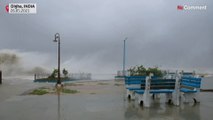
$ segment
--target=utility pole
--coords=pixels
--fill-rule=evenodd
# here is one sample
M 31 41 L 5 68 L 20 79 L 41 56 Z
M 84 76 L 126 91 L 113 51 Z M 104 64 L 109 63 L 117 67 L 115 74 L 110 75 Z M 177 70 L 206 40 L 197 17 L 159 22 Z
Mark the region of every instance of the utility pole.
M 128 39 L 127 36 L 124 40 L 123 54 L 123 76 L 126 76 L 125 71 L 126 57 L 126 40 Z

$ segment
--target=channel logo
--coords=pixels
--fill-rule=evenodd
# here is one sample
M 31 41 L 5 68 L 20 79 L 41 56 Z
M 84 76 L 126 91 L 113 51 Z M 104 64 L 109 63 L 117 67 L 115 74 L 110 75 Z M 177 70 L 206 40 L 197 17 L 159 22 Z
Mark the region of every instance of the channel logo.
M 205 5 L 198 5 L 194 6 L 190 5 L 178 5 L 177 8 L 177 10 L 207 10 L 207 6 Z
M 185 8 L 183 6 L 179 5 L 177 6 L 177 10 L 183 10 Z
M 9 5 L 7 5 L 5 6 L 6 12 L 9 12 Z
M 37 8 L 35 3 L 9 3 L 9 4 L 5 6 L 6 12 L 8 12 L 10 14 L 36 14 L 37 12 Z

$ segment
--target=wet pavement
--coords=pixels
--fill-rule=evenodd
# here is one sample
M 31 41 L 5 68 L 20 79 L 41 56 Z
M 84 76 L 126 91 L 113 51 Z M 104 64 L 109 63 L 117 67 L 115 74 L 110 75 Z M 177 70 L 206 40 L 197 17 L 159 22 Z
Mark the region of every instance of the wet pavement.
M 5 99 L 1 99 L 0 104 L 0 120 L 63 120 L 212 120 L 213 116 L 212 112 L 213 108 L 213 92 L 201 92 L 201 102 L 198 104 L 189 103 L 191 104 L 182 103 L 179 107 L 171 105 L 165 103 L 164 99 L 157 99 L 153 101 L 150 108 L 145 108 L 138 105 L 136 101 L 128 101 L 125 96 L 125 92 L 123 86 L 115 86 L 110 84 L 108 85 L 109 89 L 108 90 L 113 92 L 108 92 L 104 94 L 82 94 L 60 95 L 60 105 L 59 103 L 57 94 L 52 94 L 40 96 L 28 95 L 23 95 L 17 94 L 27 89 L 34 87 L 41 86 L 42 84 L 37 85 L 29 83 L 24 84 L 25 88 L 19 89 L 16 94 L 12 95 L 12 94 Z M 10 90 L 6 88 L 2 89 L 1 85 L 0 94 L 1 95 L 3 94 L 2 90 Z M 21 87 L 22 85 L 16 85 L 14 86 Z

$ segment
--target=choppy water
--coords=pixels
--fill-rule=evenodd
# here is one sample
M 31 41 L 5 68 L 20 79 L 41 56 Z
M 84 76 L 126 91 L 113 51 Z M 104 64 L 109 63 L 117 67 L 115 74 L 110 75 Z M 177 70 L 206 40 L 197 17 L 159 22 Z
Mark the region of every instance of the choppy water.
M 201 88 L 206 89 L 213 89 L 213 77 L 206 77 L 208 78 L 204 78 L 202 79 L 202 83 L 201 86 L 202 84 Z

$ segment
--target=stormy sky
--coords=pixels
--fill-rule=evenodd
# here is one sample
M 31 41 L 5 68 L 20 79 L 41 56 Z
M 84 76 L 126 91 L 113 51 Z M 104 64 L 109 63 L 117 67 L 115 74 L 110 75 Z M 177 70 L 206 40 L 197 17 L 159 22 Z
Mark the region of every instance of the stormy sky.
M 61 36 L 62 58 L 62 66 L 72 71 L 77 72 L 108 73 L 116 73 L 116 71 L 122 69 L 122 58 L 123 40 L 128 36 L 127 45 L 126 66 L 129 67 L 142 64 L 148 67 L 158 66 L 164 69 L 194 70 L 202 72 L 213 72 L 213 0 L 18 0 L 0 0 L 0 51 L 14 51 L 24 57 L 26 63 L 49 68 L 55 67 L 57 64 L 56 44 L 52 42 L 54 38 L 54 34 L 59 32 Z M 6 4 L 13 3 L 24 3 L 29 2 L 37 4 L 37 14 L 33 15 L 16 15 L 6 13 L 5 8 Z M 177 5 L 207 5 L 207 10 L 177 11 Z

